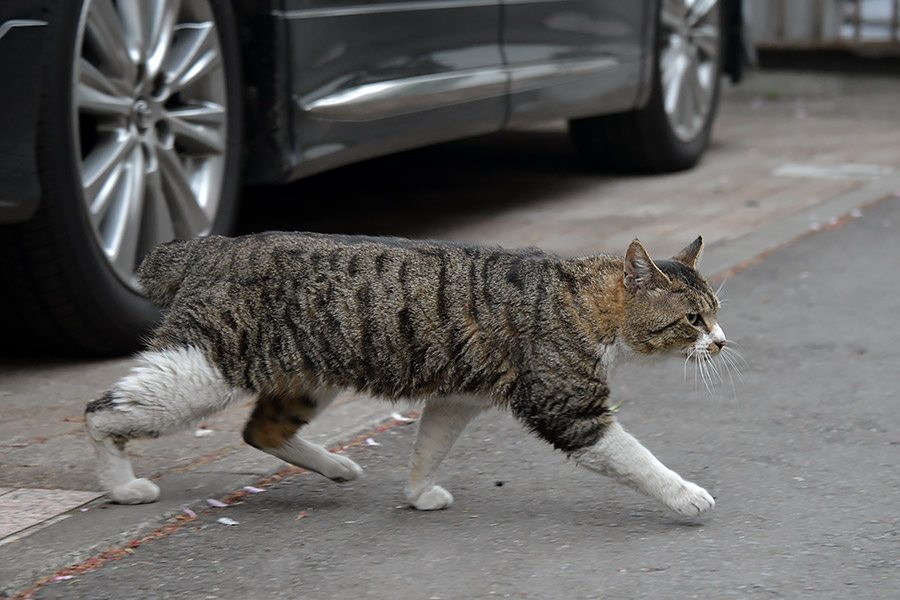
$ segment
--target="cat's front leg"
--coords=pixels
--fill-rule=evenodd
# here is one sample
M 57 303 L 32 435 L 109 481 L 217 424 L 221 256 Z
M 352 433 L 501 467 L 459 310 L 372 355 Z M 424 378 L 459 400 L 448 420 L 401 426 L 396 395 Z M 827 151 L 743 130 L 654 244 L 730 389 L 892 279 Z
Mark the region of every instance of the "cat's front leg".
M 596 472 L 609 476 L 659 501 L 678 514 L 686 516 L 696 516 L 710 511 L 715 505 L 714 499 L 706 490 L 691 482 L 686 481 L 679 475 L 664 465 L 636 439 L 625 431 L 617 422 L 613 421 L 607 428 L 602 438 L 592 446 L 574 452 L 570 455 L 578 464 Z
M 479 398 L 462 397 L 428 399 L 423 410 L 409 470 L 409 478 L 405 491 L 409 504 L 418 510 L 436 510 L 449 507 L 453 502 L 453 496 L 444 488 L 436 484 L 436 472 L 439 465 L 470 420 L 490 405 Z

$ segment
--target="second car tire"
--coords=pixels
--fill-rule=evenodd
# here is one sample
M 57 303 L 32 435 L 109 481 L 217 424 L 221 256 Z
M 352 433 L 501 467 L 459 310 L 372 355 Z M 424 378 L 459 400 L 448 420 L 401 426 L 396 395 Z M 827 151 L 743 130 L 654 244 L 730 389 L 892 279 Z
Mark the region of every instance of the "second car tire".
M 708 3 L 711 11 L 702 22 L 693 23 L 685 2 L 661 0 L 655 31 L 655 51 L 652 68 L 652 86 L 649 99 L 642 108 L 622 113 L 571 120 L 569 124 L 570 135 L 577 150 L 587 164 L 596 170 L 631 173 L 662 173 L 684 170 L 695 166 L 706 149 L 717 110 L 721 78 L 720 74 L 723 54 L 722 31 L 724 12 L 718 2 Z M 685 58 L 692 52 L 705 52 L 706 63 L 704 67 L 711 72 L 708 103 L 702 115 L 702 123 L 679 135 L 666 108 L 666 94 L 672 92 L 664 83 L 667 53 L 680 54 L 683 46 Z M 715 31 L 715 55 L 710 57 L 712 44 L 700 45 L 701 36 Z M 672 5 L 685 7 L 685 14 L 670 14 Z M 697 1 L 693 6 L 705 4 Z

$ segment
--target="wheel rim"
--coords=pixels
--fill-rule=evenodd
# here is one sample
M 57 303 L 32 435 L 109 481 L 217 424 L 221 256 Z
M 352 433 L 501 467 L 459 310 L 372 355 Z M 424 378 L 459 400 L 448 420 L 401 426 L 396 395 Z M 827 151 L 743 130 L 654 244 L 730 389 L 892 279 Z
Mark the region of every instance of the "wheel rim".
M 129 288 L 138 289 L 134 271 L 142 257 L 155 245 L 174 238 L 187 238 L 210 233 L 216 218 L 224 175 L 227 140 L 227 88 L 221 48 L 211 6 L 207 0 L 85 0 L 80 19 L 74 55 L 72 108 L 76 159 L 85 206 L 95 239 L 113 271 Z
M 715 0 L 664 0 L 661 7 L 660 56 L 660 69 L 663 106 L 672 130 L 681 141 L 688 142 L 694 140 L 707 124 L 717 83 L 720 48 L 719 2 Z

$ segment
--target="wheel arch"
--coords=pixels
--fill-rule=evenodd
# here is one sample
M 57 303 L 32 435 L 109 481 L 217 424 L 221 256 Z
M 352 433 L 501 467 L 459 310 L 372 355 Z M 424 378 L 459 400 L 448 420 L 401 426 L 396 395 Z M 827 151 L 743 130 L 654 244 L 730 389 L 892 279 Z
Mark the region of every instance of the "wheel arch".
M 725 13 L 723 20 L 724 25 L 723 36 L 723 52 L 721 72 L 729 76 L 731 83 L 737 83 L 742 79 L 746 56 L 745 47 L 746 46 L 743 9 L 743 0 L 721 0 L 721 6 Z M 642 73 L 642 83 L 637 105 L 642 107 L 650 98 L 653 63 L 653 45 L 656 39 L 656 29 L 659 25 L 658 19 L 647 19 L 647 26 L 643 32 L 644 38 L 643 46 L 645 53 L 644 67 Z M 663 0 L 651 0 L 652 5 L 648 7 L 648 14 L 657 15 L 661 7 Z
M 237 24 L 243 73 L 244 125 L 244 146 L 243 177 L 245 182 L 253 184 L 286 182 L 289 178 L 291 142 L 291 107 L 289 101 L 290 46 L 284 21 L 279 15 L 283 8 L 281 0 L 228 0 L 232 4 Z
M 745 35 L 743 11 L 743 0 L 722 0 L 725 12 L 723 38 L 724 36 L 724 52 L 722 68 L 723 73 L 728 75 L 732 83 L 738 83 L 742 78 L 745 59 Z

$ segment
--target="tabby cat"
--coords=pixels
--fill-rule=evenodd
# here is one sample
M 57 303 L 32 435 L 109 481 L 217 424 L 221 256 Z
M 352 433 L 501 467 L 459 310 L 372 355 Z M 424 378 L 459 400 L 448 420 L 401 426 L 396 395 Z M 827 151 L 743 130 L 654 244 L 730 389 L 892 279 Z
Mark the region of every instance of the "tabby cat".
M 137 275 L 149 299 L 166 310 L 133 371 L 85 409 L 87 428 L 97 454 L 99 480 L 111 501 L 130 504 L 156 501 L 160 489 L 149 480 L 135 477 L 124 449 L 130 439 L 181 430 L 236 402 L 253 398 L 256 404 L 242 434 L 248 445 L 341 483 L 362 475 L 355 461 L 300 438 L 299 430 L 329 405 L 340 390 L 350 388 L 392 400 L 413 399 L 424 402 L 405 492 L 410 505 L 423 511 L 450 507 L 454 497 L 435 482 L 436 469 L 468 422 L 492 405 L 510 410 L 527 428 L 588 469 L 616 478 L 682 515 L 696 515 L 712 510 L 715 501 L 705 490 L 668 469 L 615 421 L 609 400 L 608 374 L 618 354 L 679 351 L 706 358 L 721 351 L 726 339 L 716 320 L 719 300 L 695 267 L 703 246 L 700 237 L 671 260 L 653 262 L 641 242 L 634 240 L 624 256 L 600 255 L 566 259 L 535 249 L 514 250 L 404 239 L 273 232 L 234 238 L 216 236 L 168 243 L 154 249 L 143 262 Z

